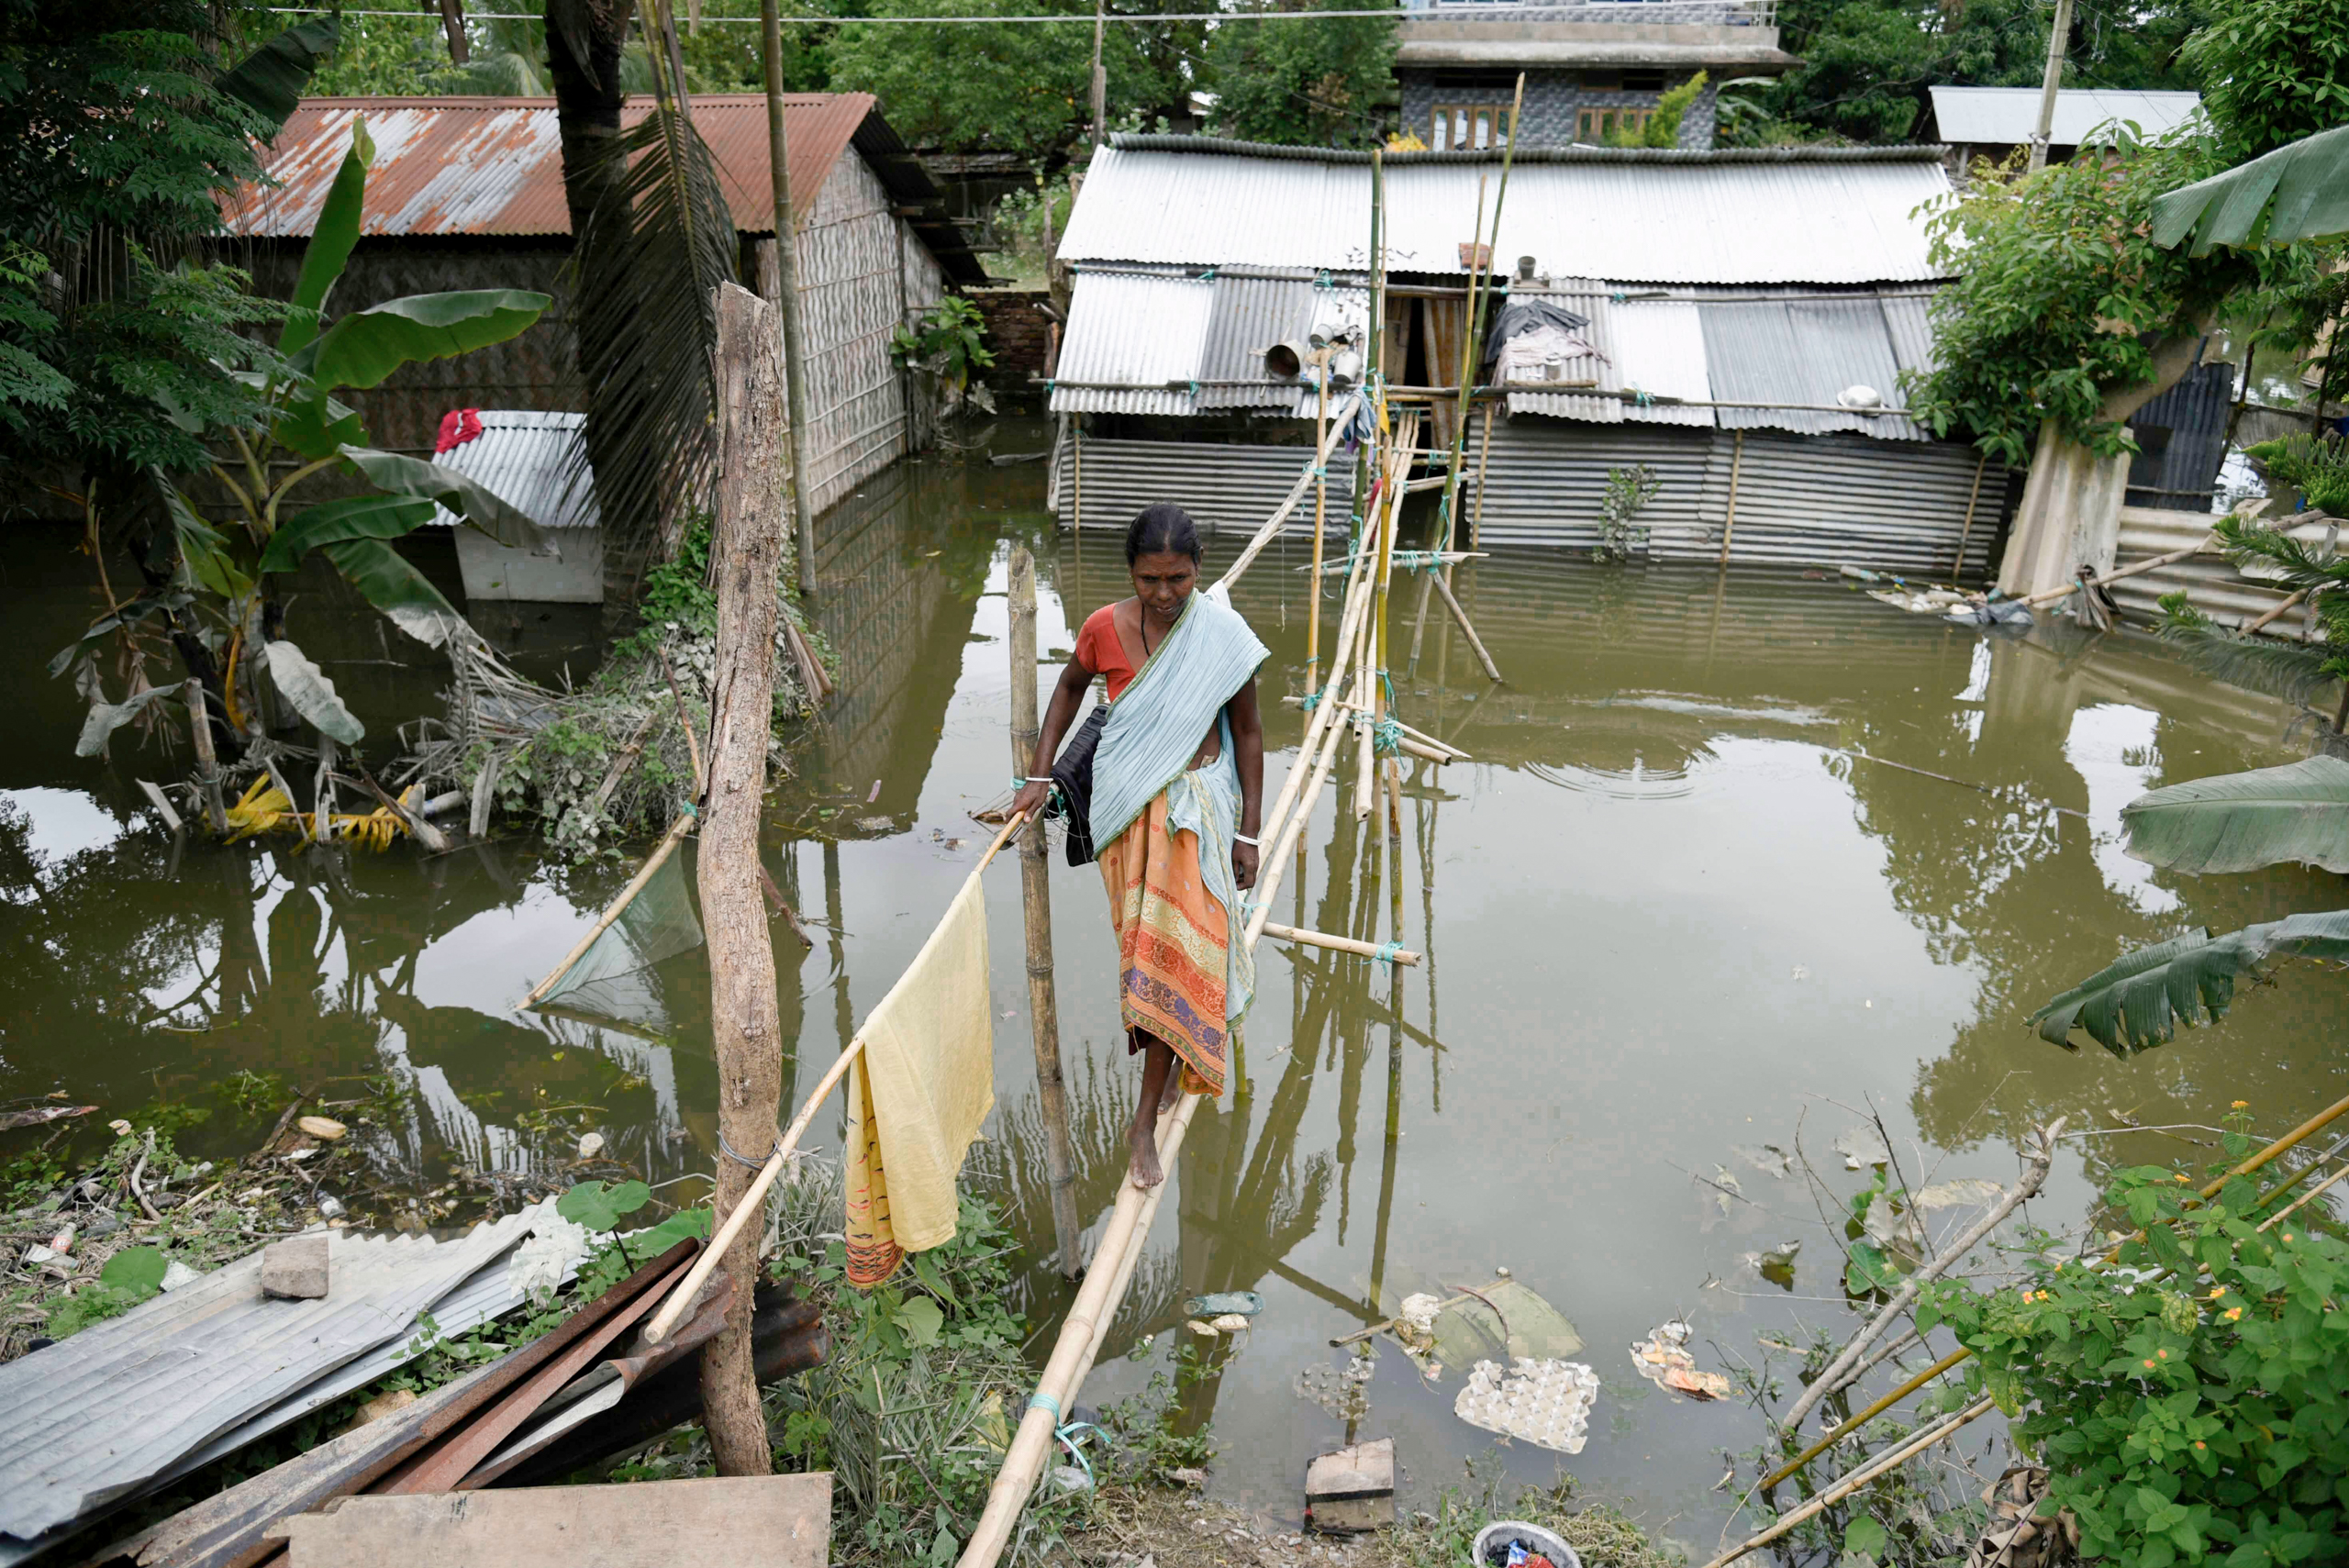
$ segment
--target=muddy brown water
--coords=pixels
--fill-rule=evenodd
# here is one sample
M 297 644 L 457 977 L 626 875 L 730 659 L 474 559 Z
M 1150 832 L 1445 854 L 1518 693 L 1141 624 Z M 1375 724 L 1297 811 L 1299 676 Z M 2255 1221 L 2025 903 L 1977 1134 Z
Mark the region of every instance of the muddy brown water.
M 1397 911 L 1417 970 L 1265 946 L 1231 1095 L 1198 1117 L 1088 1403 L 1130 1394 L 1166 1363 L 1192 1293 L 1259 1290 L 1265 1311 L 1186 1399 L 1186 1418 L 1213 1423 L 1219 1496 L 1293 1518 L 1304 1461 L 1348 1429 L 1294 1388 L 1300 1371 L 1343 1361 L 1327 1343 L 1409 1292 L 1514 1273 L 1574 1320 L 1604 1385 L 1583 1453 L 1504 1449 L 1500 1462 L 1531 1481 L 1565 1470 L 1636 1505 L 1663 1533 L 1709 1548 L 1725 1519 L 1721 1455 L 1758 1440 L 1749 1408 L 1673 1399 L 1633 1375 L 1627 1347 L 1668 1318 L 1694 1324 L 1701 1365 L 1730 1370 L 1802 1322 L 1847 1327 L 1835 1245 L 1806 1182 L 1770 1173 L 1739 1151 L 1801 1147 L 1836 1197 L 1862 1184 L 1828 1146 L 1873 1106 L 1910 1180 L 2012 1179 L 2018 1133 L 2060 1114 L 2077 1127 L 2214 1122 L 2234 1099 L 2278 1130 L 2344 1092 L 2349 986 L 2310 965 L 2288 965 L 2222 1023 L 2129 1061 L 2040 1042 L 2021 1022 L 2032 1006 L 2135 944 L 2342 904 L 2342 879 L 2298 871 L 2182 879 L 2121 853 L 2119 809 L 2148 786 L 2291 760 L 2279 706 L 2195 677 L 2143 635 L 1989 634 L 1892 610 L 1832 578 L 1608 568 L 1554 552 L 1464 566 L 1460 590 L 1508 680 L 1490 685 L 1436 608 L 1417 666 L 1406 667 L 1414 586 L 1399 583 L 1392 665 L 1403 716 L 1476 759 L 1408 777 L 1398 854 L 1326 795 L 1278 917 L 1385 940 Z M 701 953 L 669 960 L 636 984 L 621 1021 L 537 1017 L 510 1006 L 570 946 L 629 867 L 555 868 L 514 835 L 435 859 L 174 843 L 146 817 L 131 781 L 166 767 L 134 746 L 76 761 L 77 702 L 39 663 L 88 617 L 95 593 L 69 539 L 32 534 L 0 584 L 17 649 L 0 806 L 0 1095 L 64 1091 L 115 1116 L 160 1100 L 181 1108 L 184 1148 L 233 1155 L 262 1130 L 221 1092 L 242 1071 L 307 1084 L 386 1073 L 413 1093 L 397 1125 L 366 1134 L 382 1181 L 424 1188 L 459 1162 L 563 1182 L 558 1167 L 588 1128 L 655 1183 L 710 1169 L 716 1097 Z M 796 1082 L 811 1084 L 912 956 L 988 837 L 966 814 L 1007 793 L 1006 559 L 1015 540 L 1039 552 L 1048 682 L 1085 612 L 1124 593 L 1113 539 L 1057 535 L 1041 508 L 1042 467 L 930 458 L 880 476 L 823 520 L 817 618 L 844 657 L 843 695 L 774 801 L 764 851 L 818 940 L 807 956 L 777 927 Z M 1110 943 L 1097 875 L 1056 865 L 1052 886 L 1060 1006 L 1089 1227 L 1112 1202 L 1134 1074 L 1117 1037 Z M 1046 1322 L 1068 1298 L 1052 1273 L 1015 866 L 989 872 L 999 1111 L 974 1163 L 1009 1187 L 1030 1258 L 1021 1306 Z M 430 702 L 440 678 L 319 586 L 288 620 L 382 736 Z M 1393 1437 L 1418 1501 L 1493 1443 L 1451 1414 L 1462 1367 L 1425 1385 L 1389 1350 L 1356 1431 Z M 1300 543 L 1268 551 L 1236 598 L 1273 651 L 1267 695 L 1302 689 L 1308 597 Z M 2066 1143 L 2037 1220 L 2073 1226 L 2104 1168 L 2203 1154 L 2171 1136 L 2136 1132 Z M 585 620 L 500 610 L 485 623 L 549 676 L 587 671 Z M 1268 795 L 1293 760 L 1301 716 L 1271 701 Z M 1791 1289 L 1758 1278 L 1744 1255 L 1802 1240 Z M 998 450 L 1041 445 L 1035 429 L 1004 424 Z

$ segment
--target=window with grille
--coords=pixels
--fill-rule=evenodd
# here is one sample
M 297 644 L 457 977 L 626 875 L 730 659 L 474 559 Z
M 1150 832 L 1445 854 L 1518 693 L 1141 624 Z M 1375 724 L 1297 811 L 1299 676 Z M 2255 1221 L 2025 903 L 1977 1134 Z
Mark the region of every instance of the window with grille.
M 1620 132 L 1644 132 L 1655 111 L 1652 108 L 1620 107 L 1584 108 L 1577 113 L 1576 141 L 1593 144 L 1603 143 Z
M 1430 146 L 1434 150 L 1486 149 L 1506 146 L 1508 106 L 1497 104 L 1468 106 L 1436 106 L 1432 111 Z

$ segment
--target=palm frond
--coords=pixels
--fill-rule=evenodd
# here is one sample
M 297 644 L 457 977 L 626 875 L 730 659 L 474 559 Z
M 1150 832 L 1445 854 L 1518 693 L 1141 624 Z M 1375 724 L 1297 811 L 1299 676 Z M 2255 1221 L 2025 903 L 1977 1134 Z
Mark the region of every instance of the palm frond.
M 2132 953 L 2046 1004 L 2028 1020 L 2043 1039 L 2072 1051 L 2071 1030 L 2079 1028 L 2115 1055 L 2124 1057 L 2169 1040 L 2179 1024 L 2191 1028 L 2224 1018 L 2238 977 L 2258 974 L 2258 965 L 2276 952 L 2288 952 L 2336 961 L 2349 961 L 2349 910 L 2296 915 L 2214 938 L 2200 929 Z
M 2297 706 L 2305 705 L 2315 692 L 2329 683 L 2327 645 L 2303 645 L 2222 628 L 2187 605 L 2183 594 L 2165 596 L 2161 603 L 2167 613 L 2158 635 L 2176 651 L 2183 661 L 2213 680 L 2271 695 Z
M 2349 762 L 2323 754 L 2290 764 L 2195 780 L 2154 790 L 2131 802 L 2121 813 L 2130 856 L 2152 864 L 2189 873 L 2242 872 L 2294 862 L 2349 873 Z
M 608 551 L 619 550 L 625 573 L 635 575 L 654 549 L 673 542 L 680 518 L 708 505 L 716 470 L 713 361 L 716 336 L 713 290 L 736 276 L 736 234 L 709 150 L 684 110 L 663 103 L 615 141 L 608 157 L 623 160 L 624 171 L 603 185 L 611 194 L 588 221 L 576 259 L 577 332 L 587 407 L 585 457 L 590 462 Z
M 2212 528 L 2223 550 L 2239 568 L 2264 567 L 2288 589 L 2321 589 L 2349 586 L 2349 562 L 2333 549 L 2299 537 L 2284 528 L 2265 527 L 2245 518 L 2231 517 L 2219 520 Z

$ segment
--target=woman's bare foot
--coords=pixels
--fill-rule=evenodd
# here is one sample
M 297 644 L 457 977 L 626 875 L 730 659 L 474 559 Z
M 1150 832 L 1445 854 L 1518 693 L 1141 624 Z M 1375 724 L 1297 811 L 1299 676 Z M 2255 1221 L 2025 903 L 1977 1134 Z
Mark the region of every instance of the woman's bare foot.
M 1130 1178 L 1135 1186 L 1145 1189 L 1156 1186 L 1163 1181 L 1163 1174 L 1155 1147 L 1153 1129 L 1136 1127 L 1130 1134 Z

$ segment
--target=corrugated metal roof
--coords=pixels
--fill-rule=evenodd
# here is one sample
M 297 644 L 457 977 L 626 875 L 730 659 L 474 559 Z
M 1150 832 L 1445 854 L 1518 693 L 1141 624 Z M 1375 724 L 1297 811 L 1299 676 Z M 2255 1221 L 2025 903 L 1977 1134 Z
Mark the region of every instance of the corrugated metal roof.
M 305 98 L 270 147 L 265 168 L 278 186 L 243 187 L 224 204 L 224 220 L 230 233 L 261 237 L 299 237 L 310 234 L 350 144 L 352 122 L 363 117 L 377 151 L 365 195 L 363 234 L 565 236 L 570 232 L 554 99 L 452 96 L 431 98 Z M 774 220 L 765 100 L 763 95 L 710 95 L 692 100 L 694 125 L 709 146 L 736 224 L 745 233 L 773 233 Z M 805 214 L 875 106 L 870 94 L 786 95 L 785 121 L 794 205 Z M 623 106 L 623 125 L 639 124 L 651 111 L 652 99 L 640 95 Z M 896 169 L 883 172 L 893 188 L 907 177 Z
M 2076 88 L 2059 90 L 2050 145 L 2073 148 L 2110 121 L 2133 121 L 2147 137 L 2160 136 L 2184 124 L 2200 109 L 2199 95 L 2196 92 Z M 1934 85 L 1929 89 L 1940 139 L 1954 143 L 2022 144 L 2035 134 L 2043 91 L 2034 87 L 1967 87 Z
M 1875 389 L 1887 406 L 1900 406 L 1896 356 L 1882 305 L 1871 293 L 1804 298 L 1765 297 L 1739 303 L 1709 302 L 1698 305 L 1712 395 L 1721 401 L 1782 405 L 1772 408 L 1716 408 L 1720 428 L 1773 428 L 1808 433 L 1844 430 L 1887 439 L 1922 439 L 1925 432 L 1903 416 L 1869 417 L 1856 413 L 1810 411 L 1836 405 L 1843 390 L 1858 384 Z
M 440 1243 L 424 1235 L 388 1238 L 329 1231 L 330 1288 L 326 1298 L 295 1302 L 262 1297 L 259 1252 L 64 1340 L 0 1366 L 1 1533 L 28 1540 L 115 1498 L 258 1411 L 268 1409 L 354 1357 L 408 1332 L 417 1315 L 522 1238 L 527 1214 L 482 1224 L 460 1240 Z
M 1764 157 L 1663 151 L 1644 154 L 1604 150 L 1538 157 L 1529 149 L 1513 166 L 1497 251 L 1505 259 L 1531 254 L 1543 272 L 1662 283 L 1850 284 L 1939 279 L 1916 208 L 1949 189 L 1940 163 L 1905 150 L 1853 150 L 1846 156 Z M 1063 261 L 1363 271 L 1368 265 L 1371 188 L 1368 162 L 1303 149 L 1238 150 L 1200 139 L 1124 139 L 1097 154 L 1058 252 Z M 1387 265 L 1395 272 L 1461 276 L 1458 248 L 1475 230 L 1480 176 L 1489 197 L 1499 172 L 1497 154 L 1398 154 L 1386 163 Z
M 1923 372 L 1934 367 L 1934 341 L 1930 308 L 1934 291 L 1931 289 L 1886 289 L 1877 291 L 1897 362 L 1901 370 Z M 1885 387 L 1888 398 L 1893 389 Z
M 1326 289 L 1315 278 L 1219 272 L 1212 277 L 1164 269 L 1085 269 L 1077 272 L 1050 404 L 1054 413 L 1114 412 L 1185 416 L 1218 408 L 1260 408 L 1311 417 L 1316 395 L 1307 384 L 1268 377 L 1263 351 L 1276 341 L 1304 339 L 1319 317 L 1332 314 L 1366 324 L 1368 291 L 1333 279 Z
M 520 410 L 481 410 L 482 435 L 437 456 L 434 462 L 472 478 L 548 529 L 593 528 L 599 525 L 599 511 L 583 453 L 584 414 Z M 437 508 L 431 526 L 454 527 L 462 520 L 444 507 Z
M 1511 294 L 1537 294 L 1555 300 L 1590 321 L 1583 334 L 1606 358 L 1570 360 L 1563 368 L 1564 380 L 1595 380 L 1600 392 L 1637 392 L 1704 403 L 1711 399 L 1702 338 L 1695 306 L 1676 301 L 1615 301 L 1616 286 L 1595 280 L 1560 280 L 1546 290 L 1511 289 Z M 1564 392 L 1510 391 L 1506 402 L 1508 414 L 1532 414 L 1600 423 L 1647 423 L 1712 427 L 1712 409 L 1633 402 Z

